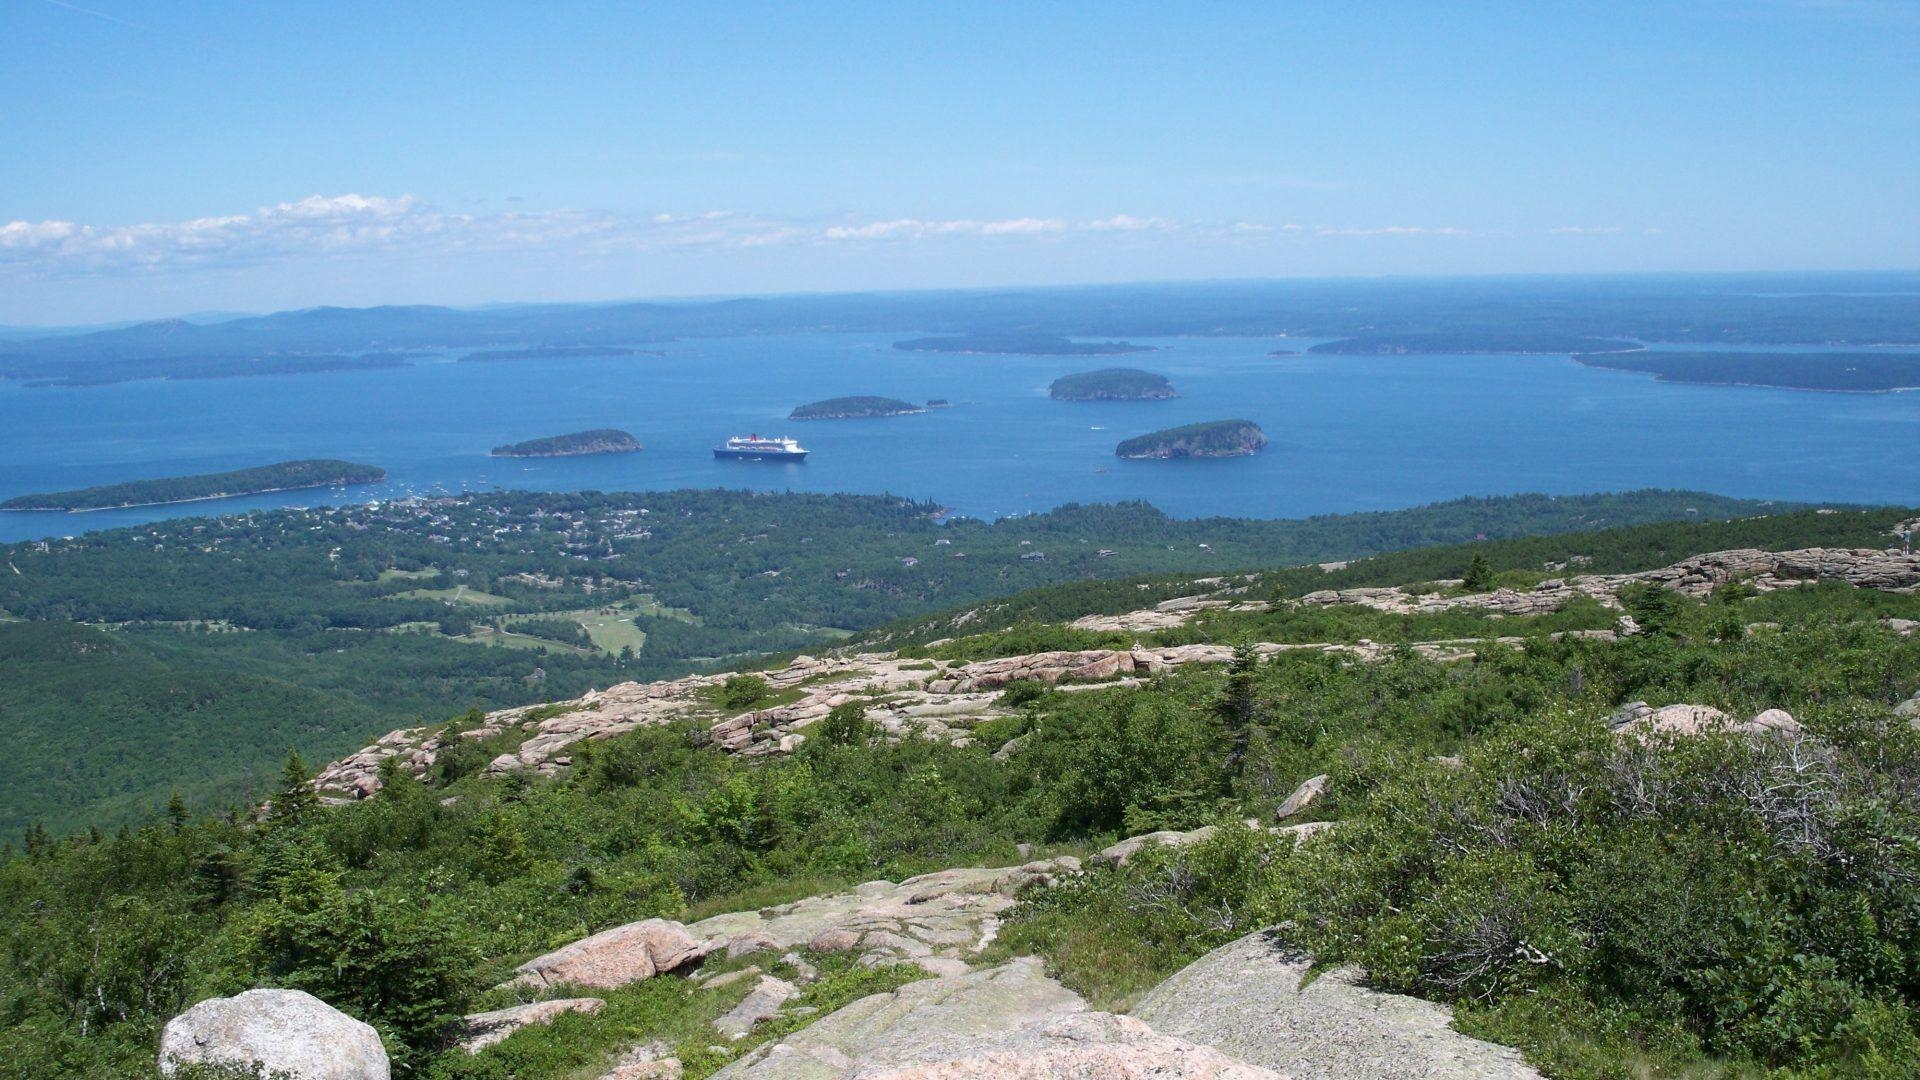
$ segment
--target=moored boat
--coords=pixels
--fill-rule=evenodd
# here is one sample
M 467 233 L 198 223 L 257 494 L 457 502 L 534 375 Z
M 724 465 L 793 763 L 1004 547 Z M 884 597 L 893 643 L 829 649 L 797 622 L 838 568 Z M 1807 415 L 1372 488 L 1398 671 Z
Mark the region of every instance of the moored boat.
M 723 445 L 714 448 L 714 457 L 721 459 L 772 461 L 803 461 L 809 452 L 793 438 L 767 437 L 751 434 L 729 438 Z

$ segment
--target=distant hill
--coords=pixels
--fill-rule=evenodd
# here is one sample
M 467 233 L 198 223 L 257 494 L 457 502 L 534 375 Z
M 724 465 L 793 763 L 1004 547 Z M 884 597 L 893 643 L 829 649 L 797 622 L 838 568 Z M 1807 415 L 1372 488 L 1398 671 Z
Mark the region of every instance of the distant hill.
M 1121 341 L 1091 342 L 1076 342 L 1060 336 L 1041 334 L 969 334 L 918 338 L 896 342 L 893 346 L 899 350 L 970 354 L 1047 355 L 1073 356 L 1082 355 L 1115 355 L 1153 351 L 1153 347 Z

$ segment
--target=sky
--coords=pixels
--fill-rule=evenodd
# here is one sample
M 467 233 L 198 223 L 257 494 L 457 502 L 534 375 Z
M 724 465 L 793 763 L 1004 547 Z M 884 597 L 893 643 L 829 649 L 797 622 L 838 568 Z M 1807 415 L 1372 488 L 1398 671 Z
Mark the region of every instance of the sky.
M 0 0 L 0 324 L 48 325 L 336 304 L 503 302 L 1180 279 L 1702 270 L 1911 269 L 1920 264 L 1920 0 L 1778 0 L 1132 3 L 447 3 L 309 4 Z

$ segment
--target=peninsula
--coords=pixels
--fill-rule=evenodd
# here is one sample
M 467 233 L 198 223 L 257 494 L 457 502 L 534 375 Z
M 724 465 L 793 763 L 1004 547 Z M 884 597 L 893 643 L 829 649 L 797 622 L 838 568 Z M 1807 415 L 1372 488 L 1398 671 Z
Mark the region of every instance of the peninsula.
M 1576 355 L 1573 360 L 1585 366 L 1650 374 L 1659 382 L 1861 393 L 1879 393 L 1920 388 L 1920 353 L 1777 353 L 1644 351 L 1625 356 L 1603 355 Z
M 386 479 L 385 469 L 333 459 L 306 459 L 221 473 L 141 480 L 53 493 L 21 495 L 0 503 L 0 510 L 77 512 L 181 503 L 293 490 L 373 483 Z
M 927 411 L 925 407 L 902 400 L 878 396 L 848 396 L 822 400 L 797 407 L 790 412 L 789 420 L 872 418 L 915 414 Z
M 630 433 L 616 429 L 595 429 L 585 431 L 536 439 L 494 447 L 490 452 L 491 456 L 521 458 L 555 457 L 637 452 L 644 448 Z
M 1178 458 L 1220 458 L 1252 455 L 1265 447 L 1267 440 L 1262 430 L 1253 422 L 1241 419 L 1197 423 L 1158 431 L 1125 440 L 1117 445 L 1115 452 L 1121 458 L 1140 460 L 1160 460 Z
M 1178 396 L 1168 379 L 1164 376 L 1133 368 L 1108 368 L 1095 371 L 1072 374 L 1057 379 L 1050 386 L 1049 396 L 1055 400 L 1089 402 L 1170 399 Z
M 977 334 L 932 336 L 895 342 L 894 348 L 902 350 L 966 354 L 1038 355 L 1117 355 L 1154 351 L 1154 347 L 1123 341 L 1076 342 L 1062 336 L 1030 333 L 983 333 Z

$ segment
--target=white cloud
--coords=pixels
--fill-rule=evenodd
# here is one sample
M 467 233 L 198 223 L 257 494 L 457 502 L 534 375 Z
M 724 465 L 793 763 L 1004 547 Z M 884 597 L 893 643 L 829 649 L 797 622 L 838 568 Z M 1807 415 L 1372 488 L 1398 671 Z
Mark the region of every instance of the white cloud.
M 854 225 L 837 225 L 826 228 L 821 235 L 826 240 L 882 240 L 953 236 L 991 236 L 1030 235 L 1065 231 L 1068 225 L 1061 219 L 1028 218 L 1001 220 L 952 219 L 946 220 L 897 219 Z
M 1086 227 L 1093 231 L 1164 231 L 1179 228 L 1178 223 L 1161 217 L 1139 217 L 1127 214 L 1117 214 L 1110 217 L 1087 222 Z
M 1471 231 L 1451 226 L 1394 226 L 1346 227 L 1320 226 L 1314 230 L 1316 235 L 1324 237 L 1424 236 L 1460 236 L 1471 235 Z
M 1553 235 L 1615 235 L 1624 232 L 1623 228 L 1616 226 L 1562 226 L 1549 229 L 1548 232 Z

